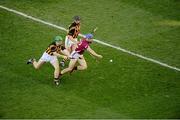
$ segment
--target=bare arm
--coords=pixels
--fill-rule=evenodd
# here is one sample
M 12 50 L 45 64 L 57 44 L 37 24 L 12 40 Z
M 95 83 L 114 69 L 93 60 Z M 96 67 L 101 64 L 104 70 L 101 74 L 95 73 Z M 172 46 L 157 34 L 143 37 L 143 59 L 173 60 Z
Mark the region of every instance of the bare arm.
M 68 57 L 60 54 L 56 52 L 53 52 L 53 55 L 61 58 L 66 59 L 64 60 L 68 59 Z
M 102 58 L 104 56 L 97 54 L 92 48 L 91 50 L 90 45 L 87 49 L 88 52 L 92 55 L 99 58 Z
M 70 54 L 68 50 L 66 49 L 62 50 L 61 49 L 61 53 L 67 56 L 70 56 Z

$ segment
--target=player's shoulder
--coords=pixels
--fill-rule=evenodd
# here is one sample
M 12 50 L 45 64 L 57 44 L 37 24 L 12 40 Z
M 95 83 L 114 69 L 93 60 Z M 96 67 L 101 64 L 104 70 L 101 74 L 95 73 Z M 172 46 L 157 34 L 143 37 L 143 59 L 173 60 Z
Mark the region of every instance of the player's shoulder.
M 77 23 L 73 22 L 69 25 L 69 27 L 73 27 L 77 25 L 75 24 Z
M 86 40 L 87 39 L 83 37 L 82 39 L 81 37 L 81 41 L 85 42 Z
M 55 42 L 51 42 L 53 43 L 50 43 L 48 47 L 53 48 L 51 47 L 56 47 L 56 43 Z

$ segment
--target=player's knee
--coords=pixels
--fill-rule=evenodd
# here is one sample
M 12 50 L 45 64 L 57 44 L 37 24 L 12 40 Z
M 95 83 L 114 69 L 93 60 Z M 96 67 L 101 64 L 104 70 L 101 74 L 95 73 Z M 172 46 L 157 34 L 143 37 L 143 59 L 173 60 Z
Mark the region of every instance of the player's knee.
M 68 68 L 70 72 L 71 71 L 73 70 L 73 67 L 70 67 Z
M 34 66 L 34 67 L 37 71 L 40 67 L 38 66 Z
M 87 65 L 84 65 L 83 68 L 83 70 L 86 70 L 87 69 Z

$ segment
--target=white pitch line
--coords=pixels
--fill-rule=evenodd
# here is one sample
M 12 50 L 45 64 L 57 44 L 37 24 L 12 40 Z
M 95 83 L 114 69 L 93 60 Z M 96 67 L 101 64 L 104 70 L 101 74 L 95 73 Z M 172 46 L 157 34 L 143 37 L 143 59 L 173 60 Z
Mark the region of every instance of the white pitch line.
M 94 41 L 105 46 L 107 46 L 121 51 L 129 54 L 143 59 L 149 61 L 160 65 L 174 70 L 179 71 L 180 71 L 180 68 L 179 68 L 172 66 L 171 66 L 167 64 L 151 58 L 147 57 L 144 56 L 130 51 L 120 47 L 112 45 L 108 43 L 104 42 L 100 40 L 94 39 Z M 39 22 L 52 27 L 65 31 L 66 31 L 68 30 L 64 28 L 54 24 L 47 22 L 37 18 L 33 17 L 21 12 L 5 7 L 1 5 L 0 4 L 0 8 L 1 8 L 10 12 L 12 12 L 16 14 L 20 15 L 26 18 L 33 20 L 37 22 Z M 83 36 L 83 34 L 80 34 L 80 36 Z

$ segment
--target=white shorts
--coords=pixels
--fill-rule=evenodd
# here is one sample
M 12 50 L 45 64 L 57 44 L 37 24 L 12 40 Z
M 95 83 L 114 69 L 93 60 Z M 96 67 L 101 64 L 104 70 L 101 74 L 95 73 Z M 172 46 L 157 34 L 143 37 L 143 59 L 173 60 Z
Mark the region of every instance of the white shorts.
M 80 59 L 84 56 L 82 54 L 81 56 L 78 52 L 74 51 L 73 51 L 70 56 L 71 59 Z
M 65 41 L 65 48 L 70 48 L 74 43 L 67 37 L 69 36 L 66 36 Z M 73 39 L 76 41 L 77 41 L 77 38 Z
M 42 61 L 46 62 L 50 62 L 52 65 L 55 61 L 59 60 L 57 58 L 57 56 L 52 56 L 48 54 L 47 54 L 45 51 L 40 59 Z

